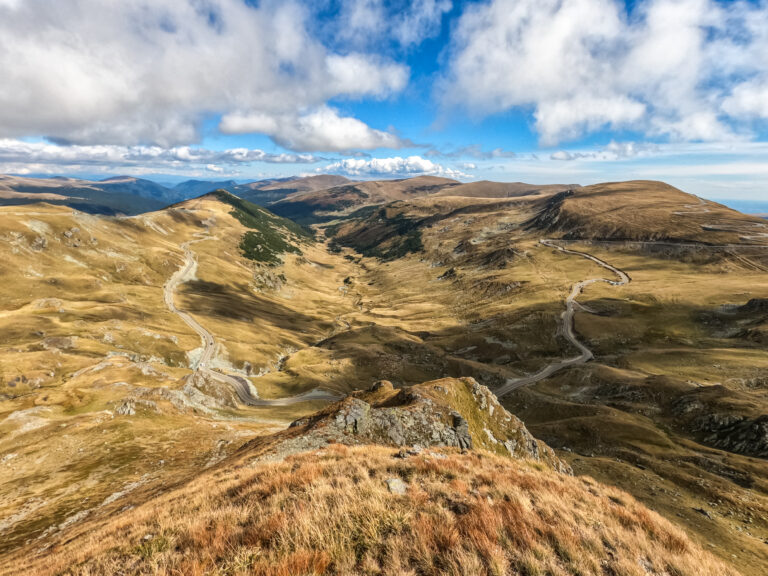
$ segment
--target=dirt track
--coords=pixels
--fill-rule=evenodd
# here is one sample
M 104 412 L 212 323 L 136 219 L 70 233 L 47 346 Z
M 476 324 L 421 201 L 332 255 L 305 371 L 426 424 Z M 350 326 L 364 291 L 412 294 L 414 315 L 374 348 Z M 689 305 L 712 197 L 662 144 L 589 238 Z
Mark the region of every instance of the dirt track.
M 246 405 L 253 406 L 284 406 L 312 400 L 337 400 L 338 396 L 319 389 L 315 389 L 305 393 L 290 397 L 278 399 L 260 399 L 255 389 L 249 380 L 244 377 L 225 374 L 209 368 L 209 363 L 213 359 L 216 348 L 216 342 L 213 334 L 206 329 L 188 313 L 177 308 L 174 300 L 175 292 L 178 286 L 194 278 L 198 265 L 194 252 L 188 247 L 193 243 L 215 238 L 205 236 L 182 244 L 185 260 L 183 265 L 171 277 L 164 287 L 164 300 L 169 310 L 177 315 L 200 336 L 203 350 L 202 354 L 194 367 L 195 371 L 207 377 L 232 386 L 241 402 Z
M 601 278 L 594 278 L 578 282 L 573 285 L 570 293 L 566 300 L 566 309 L 561 316 L 561 322 L 564 337 L 581 352 L 578 356 L 551 363 L 535 374 L 523 378 L 509 379 L 506 383 L 495 390 L 496 397 L 501 397 L 510 392 L 521 387 L 530 385 L 546 378 L 567 367 L 583 364 L 594 358 L 593 353 L 581 342 L 576 337 L 574 331 L 574 318 L 575 310 L 578 305 L 576 299 L 582 292 L 585 287 L 598 282 L 605 282 L 615 286 L 627 285 L 631 280 L 627 274 L 619 269 L 592 255 L 587 253 L 567 249 L 554 243 L 552 240 L 543 239 L 539 242 L 545 246 L 554 248 L 562 252 L 579 256 L 590 260 L 617 275 L 618 281 Z

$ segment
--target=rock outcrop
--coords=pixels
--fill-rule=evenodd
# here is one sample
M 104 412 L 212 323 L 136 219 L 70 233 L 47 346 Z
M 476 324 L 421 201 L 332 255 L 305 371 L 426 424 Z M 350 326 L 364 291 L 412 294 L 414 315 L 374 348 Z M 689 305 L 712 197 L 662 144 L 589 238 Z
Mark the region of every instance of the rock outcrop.
M 309 417 L 293 422 L 288 430 L 266 438 L 259 438 L 246 445 L 246 449 L 256 450 L 263 457 L 281 457 L 288 454 L 322 448 L 331 442 L 350 445 L 369 444 L 422 448 L 427 447 L 454 447 L 467 450 L 482 449 L 513 458 L 537 460 L 561 472 L 570 473 L 570 468 L 559 460 L 551 448 L 531 435 L 521 421 L 502 407 L 491 391 L 471 378 L 446 378 L 396 390 L 389 381 L 380 381 L 368 390 L 351 394 L 339 402 Z
M 711 386 L 704 388 L 700 388 L 675 400 L 672 405 L 672 412 L 678 424 L 683 426 L 699 437 L 703 443 L 727 451 L 768 459 L 768 417 L 749 401 L 749 396 L 730 390 L 723 386 Z
M 710 414 L 697 419 L 698 428 L 703 432 L 708 433 L 704 440 L 707 444 L 727 451 L 750 455 L 768 459 L 768 415 L 753 419 L 749 418 L 731 415 Z

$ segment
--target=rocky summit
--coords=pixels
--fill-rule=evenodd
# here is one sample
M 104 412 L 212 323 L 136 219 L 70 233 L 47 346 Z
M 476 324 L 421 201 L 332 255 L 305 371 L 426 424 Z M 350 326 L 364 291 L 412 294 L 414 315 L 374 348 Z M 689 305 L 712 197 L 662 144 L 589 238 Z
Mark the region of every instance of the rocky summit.
M 520 420 L 506 410 L 488 388 L 468 377 L 458 379 L 446 378 L 397 389 L 388 381 L 379 381 L 366 391 L 354 392 L 339 402 L 309 417 L 292 422 L 288 430 L 269 438 L 259 438 L 246 445 L 242 450 L 259 452 L 262 456 L 282 457 L 293 453 L 320 448 L 332 443 L 351 445 L 373 444 L 410 448 L 417 451 L 427 447 L 453 447 L 465 450 L 479 449 L 518 459 L 528 459 L 540 462 L 560 472 L 571 473 L 570 467 L 559 459 L 551 448 L 531 435 Z

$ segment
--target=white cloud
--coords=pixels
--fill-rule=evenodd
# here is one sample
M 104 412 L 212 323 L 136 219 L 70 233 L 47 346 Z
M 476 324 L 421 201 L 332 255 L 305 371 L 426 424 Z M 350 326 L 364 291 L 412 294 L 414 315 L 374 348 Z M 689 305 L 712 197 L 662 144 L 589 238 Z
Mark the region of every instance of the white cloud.
M 262 115 L 229 115 L 222 118 L 221 130 L 226 133 L 261 132 L 269 135 L 280 145 L 293 150 L 302 151 L 320 150 L 341 152 L 355 149 L 366 150 L 381 148 L 399 148 L 405 144 L 395 134 L 373 129 L 355 118 L 340 116 L 335 109 L 325 106 L 302 116 L 290 114 L 277 117 Z
M 735 88 L 729 98 L 727 98 L 723 104 L 723 110 L 727 113 L 734 116 L 745 116 L 765 119 L 768 118 L 768 80 L 764 81 L 756 80 L 757 81 L 745 82 Z
M 270 153 L 256 149 L 238 148 L 223 150 L 214 150 L 187 146 L 164 148 L 155 146 L 73 145 L 64 146 L 43 142 L 27 142 L 10 139 L 0 139 L 0 170 L 8 172 L 18 172 L 26 167 L 34 166 L 38 171 L 55 172 L 73 168 L 78 169 L 99 167 L 99 171 L 119 171 L 126 168 L 140 168 L 145 171 L 151 170 L 190 169 L 202 167 L 210 171 L 223 171 L 223 167 L 245 166 L 258 162 L 276 164 L 314 163 L 323 159 L 310 154 Z
M 125 0 L 117 3 L 94 0 L 27 0 L 23 2 L 0 1 L 0 137 L 43 136 L 79 144 L 157 144 L 165 147 L 196 142 L 203 119 L 217 113 L 274 121 L 278 128 L 270 133 L 278 140 L 289 143 L 295 139 L 279 132 L 281 128 L 294 129 L 285 117 L 313 118 L 313 114 L 325 114 L 325 103 L 331 99 L 364 97 L 383 98 L 401 90 L 407 82 L 408 68 L 374 55 L 348 51 L 339 55 L 311 35 L 308 29 L 306 9 L 295 1 L 264 0 L 255 7 L 240 0 Z
M 402 45 L 407 46 L 420 43 L 425 38 L 434 37 L 439 31 L 442 15 L 451 10 L 452 4 L 449 0 L 415 0 L 408 3 L 409 9 L 401 12 L 393 21 L 391 29 L 394 35 Z
M 570 99 L 541 103 L 535 112 L 536 126 L 541 136 L 542 144 L 553 144 L 563 139 L 573 139 L 585 132 L 592 132 L 606 126 L 616 130 L 638 122 L 645 112 L 645 105 L 626 97 L 616 96 L 601 98 L 585 95 L 576 95 Z
M 320 171 L 346 174 L 352 176 L 368 177 L 373 176 L 401 176 L 432 175 L 453 178 L 465 178 L 470 176 L 460 171 L 446 167 L 419 156 L 401 157 L 361 159 L 351 158 L 341 160 L 328 165 Z
M 739 1 L 721 4 L 713 0 L 650 0 L 636 5 L 633 15 L 627 15 L 624 2 L 617 0 L 494 0 L 469 7 L 458 22 L 452 42 L 449 70 L 440 87 L 446 105 L 463 106 L 479 116 L 520 108 L 532 109 L 543 145 L 550 145 L 603 129 L 640 131 L 650 136 L 682 140 L 713 141 L 749 137 L 749 118 L 768 117 L 768 4 Z
M 550 155 L 550 159 L 560 161 L 585 160 L 593 160 L 606 161 L 621 160 L 658 153 L 660 149 L 656 144 L 649 143 L 619 142 L 611 141 L 608 145 L 600 149 L 583 151 L 574 151 L 558 150 Z
M 395 40 L 400 46 L 407 47 L 421 43 L 424 39 L 433 37 L 439 33 L 443 15 L 451 10 L 453 3 L 449 0 L 413 0 L 399 3 L 380 0 L 342 0 L 336 33 L 338 37 L 356 47 L 366 47 L 384 40 Z
M 386 95 L 400 91 L 406 84 L 408 77 L 407 70 L 400 65 L 389 63 L 378 58 L 356 54 L 344 55 L 329 55 L 326 59 L 326 64 L 329 74 L 330 92 L 352 96 L 361 95 Z
M 483 150 L 482 146 L 478 145 L 471 145 L 445 151 L 433 149 L 428 150 L 425 155 L 429 157 L 458 159 L 459 158 L 471 158 L 481 160 L 485 160 L 505 158 L 514 158 L 517 153 L 501 148 L 497 148 L 490 150 Z

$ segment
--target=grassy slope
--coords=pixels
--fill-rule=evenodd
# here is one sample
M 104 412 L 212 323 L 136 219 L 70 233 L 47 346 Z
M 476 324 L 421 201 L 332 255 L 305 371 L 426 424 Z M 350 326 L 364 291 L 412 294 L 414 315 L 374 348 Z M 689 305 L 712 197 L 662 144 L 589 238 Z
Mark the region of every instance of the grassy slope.
M 197 574 L 205 573 L 283 575 L 308 574 L 537 574 L 632 575 L 663 574 L 723 576 L 736 573 L 690 542 L 681 531 L 634 501 L 632 497 L 587 478 L 574 478 L 482 452 L 463 455 L 451 450 L 430 451 L 405 459 L 394 459 L 395 449 L 369 446 L 354 448 L 332 445 L 322 451 L 296 455 L 280 461 L 253 462 L 245 453 L 179 488 L 110 519 L 96 520 L 77 527 L 74 537 L 34 555 L 22 550 L 4 564 L 31 574 L 106 574 L 110 573 Z M 404 496 L 389 494 L 385 481 L 392 478 L 402 479 L 408 488 Z
M 575 244 L 573 248 L 593 253 L 627 271 L 634 281 L 624 288 L 600 284 L 590 286 L 579 300 L 590 308 L 576 313 L 576 331 L 598 355 L 594 365 L 567 371 L 529 391 L 523 390 L 507 399 L 506 404 L 544 438 L 577 451 L 573 468 L 619 484 L 693 533 L 726 559 L 735 557 L 746 573 L 762 574 L 768 562 L 762 541 L 768 536 L 768 487 L 759 479 L 768 473 L 764 460 L 731 454 L 704 443 L 708 435 L 696 430 L 695 419 L 660 411 L 699 386 L 720 385 L 717 402 L 701 395 L 704 413 L 754 417 L 768 410 L 765 393 L 768 372 L 760 332 L 767 319 L 748 314 L 719 312 L 722 306 L 743 306 L 752 298 L 768 298 L 765 249 L 727 250 Z M 385 216 L 397 216 L 415 222 L 424 250 L 388 261 L 362 259 L 366 273 L 351 283 L 369 313 L 394 332 L 365 333 L 387 356 L 387 362 L 371 353 L 365 366 L 405 382 L 431 369 L 418 360 L 429 357 L 436 372 L 471 374 L 491 387 L 507 378 L 534 372 L 553 359 L 575 354 L 557 336 L 557 319 L 571 284 L 581 279 L 606 276 L 604 270 L 587 261 L 541 247 L 536 239 L 555 232 L 528 229 L 529 222 L 546 207 L 546 201 L 512 202 L 469 211 L 459 199 L 445 199 L 450 208 L 434 198 L 391 205 L 357 223 L 342 223 L 332 232 L 352 245 L 386 247 L 399 240 Z M 753 230 L 753 220 L 710 205 L 703 215 L 685 205 L 699 201 L 681 193 L 664 205 L 656 195 L 633 196 L 631 210 L 619 209 L 629 190 L 615 198 L 607 191 L 601 198 L 630 221 L 632 233 L 646 239 L 673 235 L 682 240 L 688 234 L 710 244 L 736 240 Z M 715 213 L 733 223 L 736 233 L 703 229 Z M 601 386 L 595 373 L 601 364 L 622 369 Z M 632 402 L 635 382 L 647 379 L 648 400 Z M 361 354 L 340 338 L 335 342 L 337 353 Z M 663 388 L 654 376 L 672 377 L 679 386 Z M 647 473 L 633 465 L 629 455 L 636 454 Z M 600 226 L 612 216 L 590 215 Z M 668 394 L 663 404 L 653 398 Z M 690 216 L 672 213 L 691 210 Z
M 265 209 L 245 200 L 239 198 L 223 190 L 219 190 L 210 194 L 219 200 L 233 207 L 232 215 L 244 226 L 249 229 L 243 236 L 239 246 L 243 255 L 250 260 L 270 265 L 274 265 L 281 262 L 281 255 L 287 253 L 301 254 L 301 250 L 294 244 L 301 241 L 305 241 L 313 237 L 309 231 L 292 221 L 275 215 Z
M 162 211 L 127 219 L 103 219 L 44 204 L 3 209 L 1 214 L 0 273 L 15 280 L 0 286 L 3 309 L 0 314 L 0 489 L 4 496 L 0 504 L 1 548 L 6 549 L 49 530 L 127 489 L 146 491 L 187 476 L 238 447 L 242 437 L 283 426 L 298 415 L 314 408 L 312 404 L 278 409 L 242 409 L 227 399 L 227 390 L 205 388 L 211 408 L 193 403 L 185 386 L 190 373 L 187 353 L 200 346 L 200 338 L 164 306 L 163 285 L 182 263 L 181 243 L 190 241 L 198 262 L 196 280 L 180 286 L 176 296 L 177 307 L 190 311 L 220 342 L 213 365 L 246 372 L 273 369 L 280 355 L 324 338 L 335 326 L 335 318 L 352 309 L 338 289 L 349 272 L 348 263 L 310 244 L 304 245 L 305 258 L 290 255 L 272 272 L 239 256 L 238 243 L 247 229 L 231 216 L 232 206 L 207 197 Z M 136 401 L 134 416 L 121 416 L 115 411 L 126 401 Z M 291 387 L 279 388 L 258 384 L 260 393 L 283 396 Z
M 418 221 L 423 250 L 384 262 L 350 253 L 330 254 L 320 245 L 305 246 L 305 259 L 289 256 L 279 271 L 287 276 L 283 288 L 264 289 L 264 275 L 238 256 L 238 243 L 246 229 L 230 216 L 231 206 L 200 200 L 152 220 L 171 235 L 151 234 L 151 267 L 141 261 L 116 272 L 110 248 L 128 257 L 142 255 L 149 236 L 129 245 L 122 234 L 135 235 L 133 220 L 103 232 L 104 267 L 72 247 L 34 251 L 29 247 L 40 233 L 15 220 L 3 222 L 9 232 L 23 235 L 15 240 L 19 255 L 3 253 L 10 270 L 25 270 L 3 296 L 21 309 L 5 317 L 4 369 L 15 378 L 43 360 L 61 361 L 64 373 L 99 361 L 111 347 L 83 337 L 75 354 L 38 350 L 41 329 L 54 337 L 77 333 L 85 326 L 104 326 L 94 314 L 121 312 L 123 326 L 158 326 L 156 332 L 177 331 L 180 351 L 198 344 L 171 316 L 154 316 L 162 307 L 160 286 L 180 262 L 178 244 L 201 231 L 199 221 L 215 217 L 214 239 L 193 244 L 200 263 L 197 276 L 205 285 L 187 285 L 177 301 L 224 341 L 232 363 L 272 367 L 272 372 L 254 381 L 261 395 L 278 397 L 320 386 L 340 391 L 364 387 L 383 377 L 404 384 L 451 375 L 472 375 L 490 386 L 537 369 L 551 360 L 573 353 L 556 334 L 563 301 L 573 281 L 605 274 L 597 265 L 538 246 L 538 233 L 524 228 L 544 205 L 538 199 L 496 201 L 430 197 L 388 207 L 388 214 Z M 762 574 L 768 560 L 759 552 L 767 536 L 765 486 L 753 480 L 751 488 L 740 488 L 738 482 L 768 476 L 764 462 L 708 448 L 697 435 L 642 414 L 659 410 L 654 404 L 635 405 L 607 396 L 590 384 L 595 372 L 574 370 L 546 383 L 547 401 L 520 396 L 514 411 L 532 420 L 536 431 L 578 451 L 572 466 L 629 489 L 642 501 L 689 529 L 699 543 L 718 543 L 714 551 L 726 560 L 738 562 L 746 574 Z M 630 271 L 634 282 L 625 288 L 592 285 L 581 299 L 599 314 L 577 312 L 577 330 L 599 354 L 596 363 L 623 370 L 607 381 L 609 390 L 657 374 L 743 391 L 758 408 L 765 405 L 765 366 L 754 340 L 725 336 L 696 320 L 698 313 L 768 295 L 765 273 L 724 252 L 711 257 L 695 250 L 611 250 L 581 246 Z M 3 405 L 3 415 L 42 404 L 77 411 L 79 420 L 43 414 L 47 426 L 15 437 L 0 446 L 3 454 L 16 453 L 23 461 L 0 470 L 5 486 L 36 486 L 27 479 L 42 469 L 35 461 L 43 449 L 76 461 L 83 446 L 106 467 L 111 457 L 94 441 L 117 424 L 97 425 L 97 413 L 122 396 L 114 382 L 155 382 L 135 366 L 122 365 L 74 381 L 66 392 L 55 390 L 58 381 L 33 394 L 23 382 L 11 393 L 21 396 Z M 139 434 L 160 457 L 154 438 L 162 438 L 164 460 L 184 443 L 179 461 L 205 463 L 219 438 L 237 442 L 237 435 L 209 421 L 204 442 L 197 442 L 200 419 L 195 424 L 195 442 L 184 442 L 173 421 L 165 437 L 150 425 L 159 419 L 147 413 L 124 434 L 126 443 Z M 33 308 L 29 296 L 44 286 L 54 294 L 92 294 L 97 281 L 118 287 L 114 300 L 95 309 L 91 302 L 65 301 L 63 317 L 56 306 Z M 128 350 L 154 350 L 167 341 L 133 331 L 109 329 Z M 246 416 L 285 421 L 308 411 L 308 407 L 251 409 Z M 77 223 L 57 215 L 21 218 L 49 222 L 57 236 Z M 64 254 L 87 263 L 112 280 L 82 276 L 87 269 L 63 260 Z M 100 502 L 127 482 L 100 486 L 92 499 Z M 57 427 L 60 422 L 83 433 L 71 442 Z M 628 452 L 641 453 L 645 471 L 626 461 Z M 35 274 L 54 277 L 59 284 L 43 284 Z M 47 479 L 61 473 L 53 464 L 44 470 Z M 43 508 L 28 515 L 51 521 Z M 693 508 L 709 509 L 711 521 Z M 255 424 L 237 424 L 240 434 Z M 83 503 L 71 502 L 68 510 L 75 511 Z M 747 258 L 760 265 L 759 253 Z M 146 268 L 158 269 L 156 280 Z M 726 501 L 722 509 L 709 504 Z
M 625 182 L 598 184 L 577 189 L 535 223 L 541 229 L 571 238 L 631 240 L 654 240 L 691 241 L 715 244 L 739 242 L 741 236 L 728 228 L 735 227 L 744 230 L 761 222 L 759 218 L 745 215 L 713 202 L 706 201 L 661 182 L 649 181 L 631 181 Z M 710 223 L 726 229 L 705 229 Z

